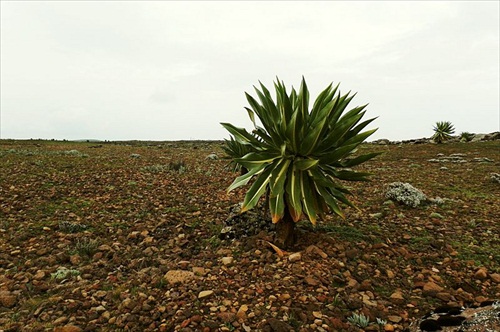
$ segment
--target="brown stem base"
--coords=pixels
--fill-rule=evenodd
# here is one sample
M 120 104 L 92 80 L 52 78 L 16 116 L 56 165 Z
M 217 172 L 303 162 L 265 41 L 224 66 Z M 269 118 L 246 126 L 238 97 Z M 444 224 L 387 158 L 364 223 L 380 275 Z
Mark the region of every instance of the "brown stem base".
M 295 243 L 296 239 L 295 228 L 295 223 L 288 212 L 289 211 L 285 211 L 285 215 L 276 225 L 277 243 L 278 247 L 285 249 L 289 249 L 293 247 Z

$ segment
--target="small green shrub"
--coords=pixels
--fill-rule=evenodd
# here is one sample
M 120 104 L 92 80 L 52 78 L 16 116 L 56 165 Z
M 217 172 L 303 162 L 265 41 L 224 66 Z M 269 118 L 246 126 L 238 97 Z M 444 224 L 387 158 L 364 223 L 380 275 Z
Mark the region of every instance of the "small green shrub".
M 59 267 L 56 272 L 52 273 L 51 274 L 51 278 L 56 280 L 60 280 L 65 279 L 72 276 L 76 276 L 80 275 L 80 272 L 78 270 L 72 269 L 68 269 L 65 267 Z
M 370 321 L 369 317 L 367 317 L 363 314 L 358 314 L 354 313 L 349 317 L 346 319 L 352 324 L 360 328 L 365 328 L 369 325 Z
M 187 169 L 185 164 L 184 161 L 179 161 L 175 162 L 170 162 L 168 166 L 169 170 L 174 171 L 175 171 L 181 174 L 185 172 L 186 170 Z

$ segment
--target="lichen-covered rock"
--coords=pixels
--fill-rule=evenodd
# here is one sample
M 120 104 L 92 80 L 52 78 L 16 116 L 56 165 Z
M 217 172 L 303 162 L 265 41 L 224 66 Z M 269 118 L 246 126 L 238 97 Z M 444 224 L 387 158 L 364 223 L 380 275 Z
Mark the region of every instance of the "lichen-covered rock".
M 500 301 L 488 301 L 483 303 L 479 306 L 466 308 L 462 307 L 446 306 L 437 308 L 412 324 L 407 331 L 411 332 L 423 332 L 430 331 L 453 332 L 492 331 L 500 331 Z
M 408 183 L 397 182 L 389 183 L 387 194 L 386 192 L 386 198 L 387 198 L 411 207 L 416 207 L 428 200 L 424 193 L 420 190 L 414 187 Z
M 491 173 L 491 179 L 492 181 L 497 183 L 500 184 L 500 174 L 496 173 Z
M 207 154 L 206 159 L 211 160 L 215 160 L 219 159 L 217 155 L 213 153 L 208 155 Z

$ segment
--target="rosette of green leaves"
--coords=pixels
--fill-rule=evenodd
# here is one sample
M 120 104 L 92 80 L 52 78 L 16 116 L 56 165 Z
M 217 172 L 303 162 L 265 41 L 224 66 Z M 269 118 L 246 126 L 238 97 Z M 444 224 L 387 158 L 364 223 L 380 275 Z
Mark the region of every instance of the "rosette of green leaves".
M 361 121 L 367 105 L 356 107 L 346 112 L 348 105 L 356 94 L 343 94 L 331 84 L 318 95 L 311 110 L 309 107 L 309 93 L 304 77 L 297 92 L 293 87 L 288 94 L 284 83 L 277 80 L 274 84 L 276 95 L 276 102 L 266 87 L 260 82 L 260 89 L 255 87 L 258 100 L 246 93 L 246 97 L 250 105 L 246 110 L 255 128 L 252 133 L 228 123 L 222 123 L 238 143 L 250 147 L 250 152 L 235 161 L 247 168 L 250 172 L 236 178 L 227 190 L 229 191 L 247 184 L 253 177 L 255 179 L 246 194 L 242 207 L 242 212 L 253 208 L 268 188 L 270 192 L 269 199 L 272 221 L 276 223 L 282 219 L 287 209 L 294 222 L 298 222 L 305 214 L 314 225 L 318 217 L 329 211 L 344 217 L 338 202 L 355 207 L 345 196 L 350 193 L 338 180 L 365 181 L 370 174 L 351 170 L 351 168 L 377 156 L 380 153 L 370 153 L 353 157 L 359 145 L 377 130 L 362 130 L 375 119 Z
M 242 144 L 236 140 L 231 135 L 229 140 L 225 139 L 225 144 L 221 147 L 226 154 L 229 159 L 231 159 L 230 165 L 234 171 L 241 171 L 243 166 L 236 161 L 249 153 L 253 151 L 252 145 Z
M 435 133 L 432 137 L 433 140 L 438 143 L 441 143 L 451 138 L 455 131 L 454 127 L 451 122 L 447 121 L 442 121 L 444 122 L 437 122 L 433 129 Z

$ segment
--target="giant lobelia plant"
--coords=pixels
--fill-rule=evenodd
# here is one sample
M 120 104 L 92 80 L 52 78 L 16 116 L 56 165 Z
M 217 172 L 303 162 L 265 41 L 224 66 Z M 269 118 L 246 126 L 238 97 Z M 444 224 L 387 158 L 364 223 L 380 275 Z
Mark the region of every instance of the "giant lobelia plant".
M 260 82 L 260 90 L 254 86 L 258 100 L 246 93 L 250 108 L 245 107 L 254 126 L 252 133 L 228 123 L 221 123 L 230 133 L 238 143 L 249 147 L 250 152 L 234 161 L 247 169 L 248 173 L 237 177 L 227 190 L 229 191 L 249 183 L 251 179 L 255 179 L 246 193 L 241 212 L 254 208 L 263 194 L 269 190 L 269 206 L 273 223 L 277 223 L 278 244 L 284 247 L 291 247 L 295 241 L 295 223 L 306 216 L 314 226 L 319 218 L 330 211 L 339 216 L 345 217 L 339 203 L 354 207 L 347 197 L 349 190 L 341 184 L 339 180 L 354 181 L 366 181 L 369 173 L 357 172 L 350 168 L 376 157 L 379 153 L 371 153 L 353 156 L 362 142 L 377 130 L 362 130 L 375 119 L 362 120 L 367 105 L 356 107 L 346 112 L 347 107 L 355 95 L 343 94 L 332 83 L 318 95 L 311 109 L 309 107 L 309 93 L 304 77 L 297 92 L 293 87 L 288 94 L 285 85 L 277 79 L 275 83 L 276 99 L 275 101 L 266 87 Z
M 455 129 L 451 122 L 447 121 L 445 121 L 439 122 L 439 120 L 433 128 L 434 132 L 435 132 L 432 138 L 435 142 L 439 144 L 451 138 L 455 131 Z

